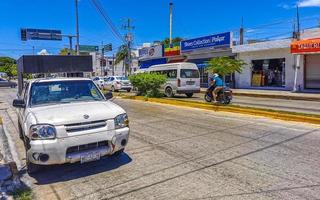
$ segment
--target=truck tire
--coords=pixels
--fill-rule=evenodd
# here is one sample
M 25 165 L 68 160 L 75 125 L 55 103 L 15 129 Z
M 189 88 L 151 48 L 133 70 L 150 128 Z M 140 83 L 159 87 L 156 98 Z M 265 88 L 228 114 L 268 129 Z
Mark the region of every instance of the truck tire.
M 24 134 L 20 123 L 18 123 L 19 139 L 20 138 L 22 140 L 24 140 Z
M 173 91 L 171 87 L 167 87 L 165 90 L 165 95 L 169 98 L 175 97 L 174 96 L 174 95 Z
M 40 171 L 42 166 L 40 165 L 35 164 L 31 162 L 30 161 L 28 157 L 27 152 L 30 148 L 30 143 L 28 142 L 30 142 L 28 138 L 25 138 L 24 142 L 25 146 L 26 163 L 26 166 L 28 174 L 33 174 Z
M 26 159 L 26 165 L 28 174 L 33 174 L 40 171 L 41 170 L 41 166 L 30 162 L 27 157 Z
M 124 149 L 122 149 L 118 151 L 113 154 L 113 156 L 118 157 L 124 152 Z

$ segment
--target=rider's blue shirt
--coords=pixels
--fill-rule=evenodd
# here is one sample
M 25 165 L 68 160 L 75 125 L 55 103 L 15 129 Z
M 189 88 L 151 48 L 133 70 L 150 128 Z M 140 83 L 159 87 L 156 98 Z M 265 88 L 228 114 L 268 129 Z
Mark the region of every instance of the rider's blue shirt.
M 217 77 L 213 78 L 215 81 L 215 86 L 218 87 L 223 87 L 224 86 L 223 81 L 221 78 Z

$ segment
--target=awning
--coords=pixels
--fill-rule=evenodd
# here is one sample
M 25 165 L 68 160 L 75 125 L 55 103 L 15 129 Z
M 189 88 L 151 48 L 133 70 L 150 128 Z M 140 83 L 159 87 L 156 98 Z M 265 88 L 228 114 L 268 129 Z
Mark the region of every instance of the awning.
M 316 53 L 320 53 L 320 38 L 316 38 L 314 39 L 302 40 L 293 42 L 291 45 L 291 53 L 294 54 L 299 54 Z

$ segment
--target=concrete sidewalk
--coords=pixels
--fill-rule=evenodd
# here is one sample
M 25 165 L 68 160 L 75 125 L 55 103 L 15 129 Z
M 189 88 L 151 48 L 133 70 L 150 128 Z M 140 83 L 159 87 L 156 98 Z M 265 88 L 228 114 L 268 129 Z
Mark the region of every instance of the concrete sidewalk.
M 244 89 L 232 89 L 234 97 L 235 96 L 243 96 L 252 97 L 271 98 L 279 99 L 294 100 L 313 101 L 320 101 L 320 90 L 317 94 L 316 92 L 312 93 L 296 93 L 289 91 L 282 91 L 268 90 L 264 90 Z M 206 88 L 201 88 L 201 92 L 204 93 L 206 90 Z

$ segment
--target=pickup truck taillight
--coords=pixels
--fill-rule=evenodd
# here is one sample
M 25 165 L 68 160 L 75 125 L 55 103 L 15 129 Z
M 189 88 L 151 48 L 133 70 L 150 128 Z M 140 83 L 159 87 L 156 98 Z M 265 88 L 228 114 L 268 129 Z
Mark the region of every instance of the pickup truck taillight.
M 181 80 L 179 78 L 177 81 L 177 86 L 180 87 L 181 87 Z

